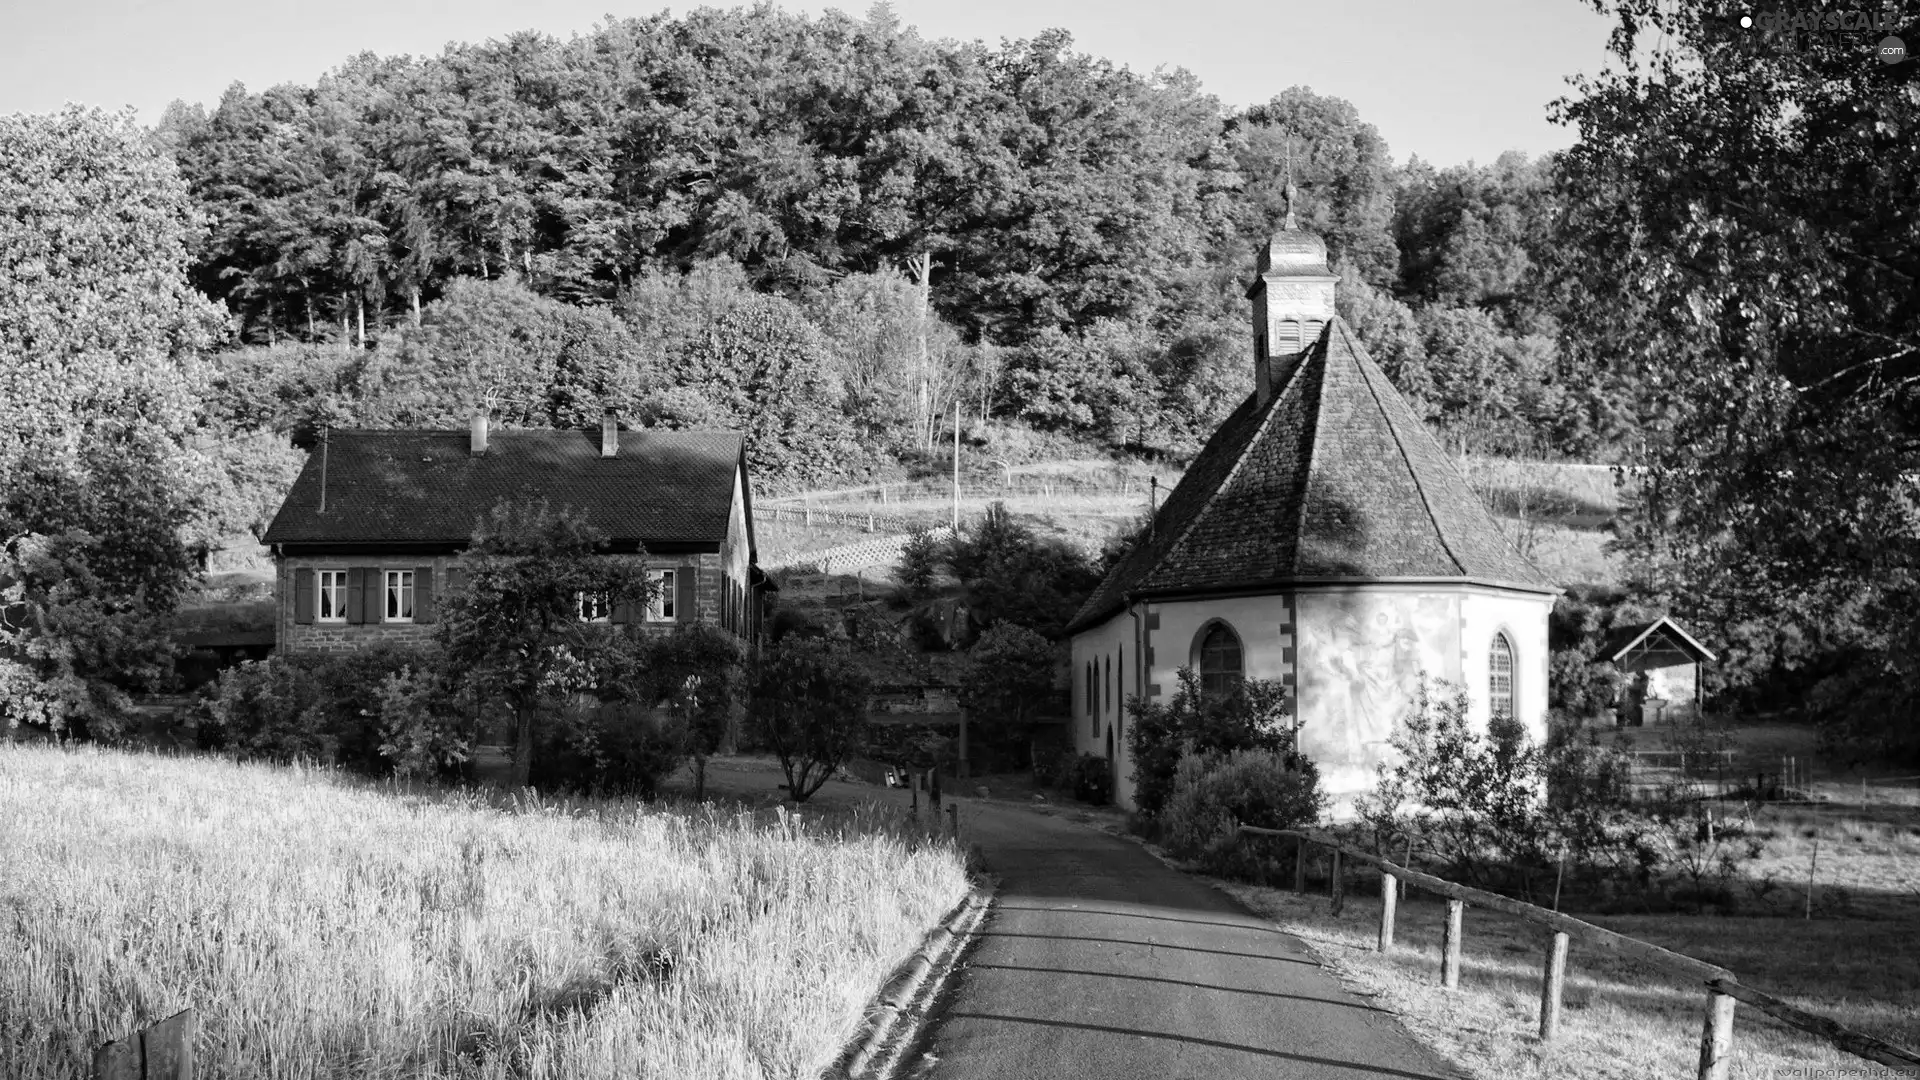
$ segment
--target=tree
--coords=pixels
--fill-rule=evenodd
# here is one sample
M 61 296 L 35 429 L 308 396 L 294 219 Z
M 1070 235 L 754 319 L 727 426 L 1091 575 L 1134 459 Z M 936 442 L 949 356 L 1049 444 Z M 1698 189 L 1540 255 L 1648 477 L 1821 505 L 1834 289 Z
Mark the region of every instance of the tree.
M 989 627 L 969 651 L 960 696 L 971 727 L 985 737 L 1024 732 L 1026 723 L 1047 711 L 1057 696 L 1054 685 L 1057 664 L 1056 647 L 1040 634 L 1014 623 L 998 622 Z
M 1711 3 L 1624 0 L 1606 7 L 1618 20 L 1611 42 L 1619 70 L 1577 83 L 1556 110 L 1580 135 L 1561 163 L 1566 348 L 1638 385 L 1651 497 L 1639 503 L 1634 544 L 1641 565 L 1665 568 L 1652 600 L 1673 582 L 1672 611 L 1705 631 L 1710 645 L 1772 648 L 1789 637 L 1736 637 L 1733 628 L 1758 622 L 1792 628 L 1799 641 L 1820 641 L 1849 671 L 1824 699 L 1836 715 L 1868 720 L 1858 733 L 1883 750 L 1920 751 L 1920 510 L 1910 478 L 1920 467 L 1920 175 L 1910 148 L 1920 109 L 1907 65 L 1876 64 L 1867 49 L 1878 36 L 1808 31 L 1815 14 L 1761 13 L 1761 26 L 1748 30 Z M 1809 658 L 1777 653 L 1741 668 L 1762 671 Z
M 526 786 L 531 771 L 536 729 L 546 704 L 565 695 L 596 691 L 612 677 L 610 658 L 627 613 L 645 606 L 654 587 L 638 560 L 605 556 L 606 537 L 567 508 L 556 510 L 545 503 L 502 502 L 478 522 L 462 567 L 467 572 L 464 587 L 449 591 L 441 607 L 436 633 L 446 664 L 455 675 L 507 706 L 515 722 L 514 785 Z M 582 618 L 583 604 L 603 603 L 616 621 L 593 623 Z
M 110 736 L 126 717 L 124 688 L 163 679 L 169 660 L 164 634 L 153 633 L 154 620 L 168 614 L 191 578 L 191 566 L 179 533 L 194 511 L 183 490 L 197 463 L 188 445 L 206 377 L 199 357 L 222 330 L 221 313 L 187 282 L 189 248 L 198 223 L 177 171 L 127 113 L 113 115 L 71 105 L 56 114 L 0 119 L 0 262 L 0 543 L 5 543 L 9 618 L 0 619 L 0 717 Z
M 1020 625 L 1047 637 L 1056 639 L 1099 582 L 1093 563 L 1079 550 L 1061 539 L 1042 539 L 1014 517 L 1004 504 L 995 502 L 978 521 L 948 542 L 948 565 L 959 583 L 974 626 L 990 626 L 1002 620 Z
M 704 800 L 707 759 L 730 743 L 735 711 L 742 704 L 743 678 L 743 653 L 737 637 L 710 624 L 699 624 L 670 634 L 649 636 L 641 654 L 647 666 L 645 677 L 653 701 L 664 701 L 678 727 L 685 733 L 686 746 L 694 760 L 695 800 Z
M 1283 198 L 1289 170 L 1302 197 L 1295 213 L 1301 225 L 1325 238 L 1330 257 L 1353 266 L 1363 279 L 1376 286 L 1388 286 L 1395 277 L 1397 253 L 1392 235 L 1393 187 L 1388 148 L 1375 127 L 1362 121 L 1356 109 L 1344 99 L 1318 96 L 1306 87 L 1297 86 L 1230 119 L 1234 153 L 1246 189 L 1238 207 L 1241 236 L 1260 245 L 1279 228 L 1285 211 Z
M 827 639 L 790 636 L 760 664 L 754 686 L 752 707 L 766 738 L 780 759 L 792 800 L 803 803 L 864 745 L 870 680 L 844 645 Z

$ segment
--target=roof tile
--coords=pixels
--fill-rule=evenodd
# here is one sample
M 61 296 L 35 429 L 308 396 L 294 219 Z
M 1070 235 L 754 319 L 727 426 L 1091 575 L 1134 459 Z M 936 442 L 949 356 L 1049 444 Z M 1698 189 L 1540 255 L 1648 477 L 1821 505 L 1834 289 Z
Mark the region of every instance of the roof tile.
M 1152 537 L 1118 564 L 1068 627 L 1077 632 L 1110 616 L 1136 591 L 1161 595 L 1353 578 L 1468 579 L 1551 593 L 1554 585 L 1513 547 L 1438 443 L 1340 319 L 1336 318 L 1282 380 L 1264 409 L 1251 394 L 1211 438 L 1157 515 Z
M 484 455 L 472 455 L 467 431 L 336 431 L 331 434 L 325 456 L 326 511 L 320 512 L 322 453 L 313 452 L 262 540 L 267 543 L 466 543 L 478 518 L 503 499 L 532 498 L 575 510 L 615 542 L 707 542 L 725 538 L 743 442 L 739 433 L 722 432 L 622 431 L 618 457 L 602 458 L 598 431 L 512 430 L 492 432 Z

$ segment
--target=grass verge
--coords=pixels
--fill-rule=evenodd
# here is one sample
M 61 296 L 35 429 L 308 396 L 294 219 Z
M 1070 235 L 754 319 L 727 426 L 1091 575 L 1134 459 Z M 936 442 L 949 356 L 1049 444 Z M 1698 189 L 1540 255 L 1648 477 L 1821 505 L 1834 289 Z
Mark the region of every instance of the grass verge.
M 967 888 L 961 857 L 948 846 L 922 842 L 902 820 L 870 807 L 807 815 L 806 835 L 789 839 L 762 816 L 712 807 L 667 808 L 623 801 L 525 799 L 364 784 L 327 772 L 0 742 L 0 957 L 0 1078 L 86 1077 L 93 1047 L 191 1004 L 202 1011 L 198 1077 L 811 1077 L 831 1061 L 855 1030 L 870 995 Z
M 1507 915 L 1471 908 L 1466 911 L 1460 989 L 1448 992 L 1439 985 L 1439 950 L 1446 905 L 1413 891 L 1398 909 L 1395 950 L 1375 952 L 1379 914 L 1377 878 L 1354 877 L 1342 915 L 1332 916 L 1327 897 L 1226 882 L 1220 886 L 1283 929 L 1308 941 L 1333 970 L 1401 1016 L 1419 1037 L 1482 1078 L 1580 1077 L 1584 1080 L 1638 1080 L 1653 1076 L 1691 1076 L 1697 1064 L 1706 990 L 1600 951 L 1571 944 L 1561 1032 L 1552 1044 L 1538 1041 L 1539 986 L 1547 936 L 1542 928 Z M 1901 922 L 1695 916 L 1592 917 L 1594 923 L 1727 967 L 1749 984 L 1858 1030 L 1910 1046 L 1920 1032 L 1920 943 Z M 1742 1005 L 1736 1015 L 1731 1078 L 1791 1076 L 1787 1069 L 1877 1069 Z

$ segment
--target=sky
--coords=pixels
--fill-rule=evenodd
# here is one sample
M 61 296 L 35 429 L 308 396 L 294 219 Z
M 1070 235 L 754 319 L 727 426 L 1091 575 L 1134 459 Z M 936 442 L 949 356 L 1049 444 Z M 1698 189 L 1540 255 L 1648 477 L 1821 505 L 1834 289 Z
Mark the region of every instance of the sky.
M 1610 23 L 1583 0 L 1265 0 L 893 0 L 896 14 L 926 37 L 996 42 L 1060 26 L 1073 34 L 1076 48 L 1140 72 L 1183 67 L 1231 107 L 1263 102 L 1294 84 L 1349 101 L 1381 132 L 1397 162 L 1413 154 L 1440 166 L 1487 161 L 1512 148 L 1535 156 L 1571 145 L 1573 134 L 1547 120 L 1547 103 L 1566 92 L 1565 76 L 1601 70 Z M 562 38 L 587 31 L 605 16 L 628 17 L 697 6 L 611 0 L 331 0 L 324 4 L 263 0 L 0 0 L 0 113 L 51 111 L 69 101 L 115 109 L 131 104 L 150 125 L 174 98 L 213 104 L 232 81 L 257 91 L 285 81 L 308 84 L 354 53 L 436 55 L 451 41 L 479 42 L 529 28 Z M 785 2 L 787 10 L 817 13 L 833 6 L 860 15 L 868 1 Z

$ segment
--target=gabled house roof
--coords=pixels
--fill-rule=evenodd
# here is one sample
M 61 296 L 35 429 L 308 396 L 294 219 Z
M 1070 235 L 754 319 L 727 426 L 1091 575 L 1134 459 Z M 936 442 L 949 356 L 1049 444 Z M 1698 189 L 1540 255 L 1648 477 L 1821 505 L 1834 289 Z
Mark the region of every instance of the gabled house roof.
M 473 454 L 468 431 L 332 431 L 324 452 L 315 448 L 262 540 L 268 545 L 465 547 L 479 518 L 504 499 L 544 499 L 555 508 L 569 507 L 606 534 L 617 548 L 638 542 L 657 550 L 708 548 L 727 536 L 736 474 L 744 469 L 744 437 L 734 432 L 620 431 L 617 457 L 602 457 L 600 431 L 496 430 L 489 435 L 485 452 Z M 324 465 L 325 511 L 320 511 Z M 752 517 L 746 506 L 750 541 Z
M 1551 594 L 1559 590 L 1514 548 L 1434 437 L 1337 316 L 1289 370 L 1278 375 L 1273 395 L 1264 405 L 1251 393 L 1214 434 L 1156 515 L 1152 535 L 1118 563 L 1069 625 L 1070 633 L 1090 628 L 1123 609 L 1133 595 L 1165 598 L 1323 582 L 1463 581 Z
M 1601 648 L 1600 659 L 1618 664 L 1636 652 L 1643 653 L 1649 667 L 1670 666 L 1690 662 L 1698 663 L 1716 661 L 1716 655 L 1668 618 L 1662 617 L 1653 621 L 1615 628 L 1608 635 Z

